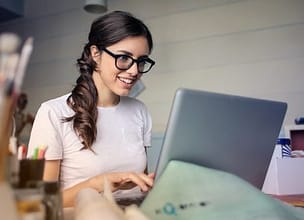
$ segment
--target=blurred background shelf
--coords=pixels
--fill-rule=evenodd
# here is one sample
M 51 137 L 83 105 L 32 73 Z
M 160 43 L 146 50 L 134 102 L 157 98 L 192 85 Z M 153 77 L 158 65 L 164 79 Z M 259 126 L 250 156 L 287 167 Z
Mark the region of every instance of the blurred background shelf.
M 304 150 L 304 125 L 297 125 L 293 124 L 295 125 L 287 125 L 284 127 L 285 131 L 285 133 L 286 137 L 290 138 L 291 142 L 292 151 L 293 150 Z

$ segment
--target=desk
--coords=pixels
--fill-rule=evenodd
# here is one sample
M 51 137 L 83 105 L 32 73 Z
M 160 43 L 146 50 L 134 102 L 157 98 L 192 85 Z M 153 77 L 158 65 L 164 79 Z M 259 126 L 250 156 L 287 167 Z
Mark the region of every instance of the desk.
M 64 218 L 62 219 L 67 220 L 74 220 L 74 208 L 70 207 L 72 208 L 63 208 L 63 216 Z
M 289 204 L 297 207 L 301 207 L 304 208 L 304 194 L 300 194 L 302 195 L 269 195 L 272 196 L 274 198 L 279 199 L 279 200 Z

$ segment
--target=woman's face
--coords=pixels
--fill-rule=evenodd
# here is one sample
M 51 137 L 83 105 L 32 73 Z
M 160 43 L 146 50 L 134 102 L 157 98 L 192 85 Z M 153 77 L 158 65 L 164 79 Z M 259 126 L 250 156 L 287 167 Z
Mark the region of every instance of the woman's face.
M 109 54 L 103 51 L 98 51 L 97 47 L 94 54 L 94 49 L 91 48 L 93 58 L 97 64 L 97 71 L 93 73 L 94 81 L 100 96 L 109 94 L 111 95 L 116 94 L 114 95 L 124 96 L 128 95 L 131 89 L 134 85 L 140 78 L 142 74 L 138 72 L 138 68 L 135 62 L 129 69 L 125 70 L 120 70 L 116 67 L 115 62 L 115 58 Z M 128 55 L 135 59 L 145 56 L 149 56 L 149 47 L 146 38 L 141 36 L 136 37 L 129 37 L 122 40 L 117 43 L 110 46 L 106 48 L 106 49 L 114 54 L 120 54 Z

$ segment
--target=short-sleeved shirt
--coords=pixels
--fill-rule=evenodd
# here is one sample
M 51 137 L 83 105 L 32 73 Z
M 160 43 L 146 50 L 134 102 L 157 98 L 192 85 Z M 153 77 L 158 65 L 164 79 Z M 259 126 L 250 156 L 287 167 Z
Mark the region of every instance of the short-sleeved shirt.
M 61 160 L 60 176 L 61 184 L 64 189 L 68 188 L 89 178 L 107 172 L 122 172 L 126 171 L 137 172 L 143 172 L 147 164 L 147 160 L 145 150 L 145 146 L 151 146 L 151 140 L 152 122 L 151 117 L 145 105 L 140 101 L 134 98 L 128 97 L 121 97 L 119 104 L 112 107 L 98 107 L 97 132 L 97 136 L 96 140 L 92 146 L 93 151 L 86 149 L 82 149 L 83 145 L 73 128 L 73 122 L 63 122 L 64 118 L 74 115 L 74 111 L 67 105 L 66 101 L 69 95 L 69 94 L 42 103 L 36 115 L 31 134 L 28 150 L 28 157 L 32 156 L 35 148 L 43 145 L 47 146 L 45 157 L 46 160 Z

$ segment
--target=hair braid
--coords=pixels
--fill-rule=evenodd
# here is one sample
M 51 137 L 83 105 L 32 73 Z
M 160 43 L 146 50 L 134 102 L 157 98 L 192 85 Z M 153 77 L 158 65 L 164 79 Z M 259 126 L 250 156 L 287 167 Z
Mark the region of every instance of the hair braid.
M 76 85 L 72 91 L 71 94 L 67 100 L 68 105 L 73 109 L 75 113 L 72 117 L 68 117 L 63 120 L 68 121 L 73 121 L 73 127 L 76 132 L 82 140 L 85 149 L 91 149 L 92 144 L 96 139 L 97 131 L 96 124 L 98 113 L 96 106 L 97 106 L 97 100 L 98 96 L 96 88 L 92 78 L 92 74 L 96 66 L 96 64 L 93 60 L 90 54 L 90 46 L 88 43 L 84 48 L 82 55 L 77 61 L 77 65 L 79 69 L 80 75 L 76 81 Z

